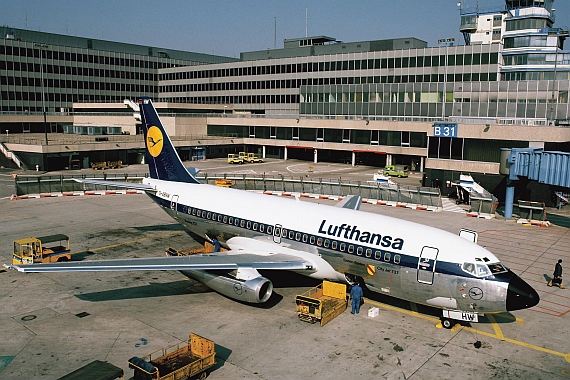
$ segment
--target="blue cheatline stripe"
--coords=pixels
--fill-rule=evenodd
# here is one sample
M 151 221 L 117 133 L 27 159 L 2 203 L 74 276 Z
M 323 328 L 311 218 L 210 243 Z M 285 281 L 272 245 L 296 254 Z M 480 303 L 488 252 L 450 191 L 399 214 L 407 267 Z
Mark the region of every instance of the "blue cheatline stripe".
M 344 241 L 326 238 L 318 235 L 309 234 L 299 231 L 283 228 L 281 234 L 281 239 L 286 239 L 317 247 L 319 249 L 338 252 L 348 255 L 363 258 L 370 261 L 370 264 L 379 263 L 385 263 L 413 269 L 417 269 L 419 257 L 376 248 L 348 243 Z M 188 206 L 177 202 L 176 211 L 181 214 L 189 215 L 197 219 L 210 220 L 220 224 L 226 225 L 261 234 L 272 236 L 274 225 L 267 224 L 228 215 Z M 461 264 L 451 262 L 437 261 L 435 273 L 468 278 L 478 278 L 461 270 Z M 172 201 L 149 194 L 152 199 L 161 206 L 167 209 L 171 210 Z M 371 257 L 366 257 L 366 252 L 371 250 Z M 325 248 L 325 243 L 328 239 L 328 246 Z M 300 236 L 298 241 L 297 235 Z M 379 252 L 378 256 L 375 252 Z

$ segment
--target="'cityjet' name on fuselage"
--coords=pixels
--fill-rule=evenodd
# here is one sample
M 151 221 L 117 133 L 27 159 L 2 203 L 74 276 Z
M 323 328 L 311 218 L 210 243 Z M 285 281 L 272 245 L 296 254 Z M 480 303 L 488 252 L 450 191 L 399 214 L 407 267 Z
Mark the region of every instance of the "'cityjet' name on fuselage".
M 379 234 L 366 231 L 359 230 L 357 226 L 353 226 L 342 223 L 340 226 L 329 224 L 327 225 L 326 219 L 322 221 L 318 231 L 319 233 L 334 237 L 347 239 L 362 243 L 370 244 L 383 247 L 390 247 L 393 249 L 401 250 L 405 241 L 400 238 L 393 238 L 392 236 Z

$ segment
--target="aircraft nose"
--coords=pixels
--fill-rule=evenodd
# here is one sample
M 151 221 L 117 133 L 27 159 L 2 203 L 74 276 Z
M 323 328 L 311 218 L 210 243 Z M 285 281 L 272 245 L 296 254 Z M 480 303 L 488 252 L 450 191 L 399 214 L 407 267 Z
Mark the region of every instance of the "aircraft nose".
M 507 311 L 521 310 L 522 309 L 530 308 L 538 304 L 540 299 L 538 293 L 528 284 L 518 276 L 514 275 L 509 282 L 506 301 L 506 307 Z

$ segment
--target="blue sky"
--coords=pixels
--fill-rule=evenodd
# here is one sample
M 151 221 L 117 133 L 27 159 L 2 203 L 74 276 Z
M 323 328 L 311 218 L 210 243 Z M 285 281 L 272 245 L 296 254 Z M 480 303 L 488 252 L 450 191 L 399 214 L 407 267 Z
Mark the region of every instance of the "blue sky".
M 463 38 L 459 31 L 459 15 L 458 0 L 342 0 L 316 1 L 300 0 L 272 1 L 249 0 L 231 1 L 225 0 L 193 1 L 189 0 L 155 1 L 67 0 L 0 0 L 0 25 L 61 34 L 161 47 L 234 57 L 238 58 L 240 52 L 274 48 L 275 20 L 277 25 L 277 48 L 283 47 L 283 39 L 304 37 L 306 30 L 306 11 L 308 15 L 308 36 L 325 35 L 347 42 L 406 37 L 414 37 L 427 41 L 429 46 L 437 46 L 437 39 L 453 37 L 457 44 L 463 44 Z M 557 27 L 570 25 L 570 0 L 555 0 Z M 480 9 L 502 9 L 505 0 L 478 0 Z M 476 0 L 460 0 L 471 9 L 475 9 Z

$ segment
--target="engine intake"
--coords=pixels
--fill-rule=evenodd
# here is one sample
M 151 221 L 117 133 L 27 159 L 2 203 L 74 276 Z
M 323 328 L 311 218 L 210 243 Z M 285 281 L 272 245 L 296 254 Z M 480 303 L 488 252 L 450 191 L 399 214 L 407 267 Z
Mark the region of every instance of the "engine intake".
M 215 291 L 230 298 L 240 301 L 250 303 L 264 303 L 271 297 L 273 289 L 273 283 L 268 279 L 261 276 L 244 281 L 215 273 L 201 270 L 183 270 L 182 273 L 186 276 L 200 282 Z

